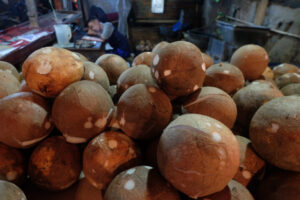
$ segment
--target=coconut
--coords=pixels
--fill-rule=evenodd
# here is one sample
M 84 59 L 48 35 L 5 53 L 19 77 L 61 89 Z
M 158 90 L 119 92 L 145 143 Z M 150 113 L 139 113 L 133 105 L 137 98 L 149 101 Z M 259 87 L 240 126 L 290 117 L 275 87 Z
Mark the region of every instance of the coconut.
M 155 56 L 153 60 L 152 67 L 152 72 L 157 82 L 160 87 L 170 98 L 174 98 L 188 95 L 192 93 L 201 88 L 205 77 L 205 73 L 206 67 L 204 62 L 202 58 L 201 51 L 193 44 L 188 42 L 182 41 L 177 41 L 179 42 L 174 42 L 159 50 Z
M 132 63 L 132 65 L 133 67 L 139 65 L 145 65 L 150 67 L 154 56 L 156 54 L 152 52 L 144 52 L 135 57 Z
M 228 186 L 226 186 L 222 191 L 218 192 L 215 193 L 204 197 L 197 198 L 197 200 L 231 200 L 231 194 L 230 190 Z M 191 200 L 193 199 L 186 197 L 188 198 L 184 198 L 183 200 Z
M 260 172 L 262 172 L 266 164 L 260 157 L 256 154 L 251 145 L 251 141 L 248 139 L 244 137 L 240 136 L 236 136 L 237 140 L 239 144 L 240 152 L 240 164 L 238 172 L 236 174 L 233 179 L 237 181 L 246 187 L 255 175 L 256 175 Z
M 111 120 L 109 124 L 108 123 L 108 128 L 113 131 L 120 130 L 120 127 L 118 123 L 117 116 L 117 108 L 118 107 L 114 106 L 114 112 L 113 112 Z
M 120 132 L 105 132 L 96 137 L 89 143 L 85 149 L 83 157 L 83 170 L 86 177 L 93 186 L 100 190 L 105 189 L 112 180 L 114 176 L 123 171 L 132 167 L 136 166 L 140 163 L 141 159 L 141 155 L 140 151 L 129 137 L 124 134 Z
M 263 73 L 262 75 L 263 79 L 268 80 L 274 80 L 274 73 L 270 67 L 267 67 Z
M 260 81 L 255 81 L 240 90 L 233 96 L 233 100 L 235 101 L 238 111 L 237 121 L 246 128 L 248 128 L 251 120 L 253 116 L 260 106 L 269 101 L 272 99 L 277 98 L 283 96 L 283 95 L 279 89 L 270 82 L 262 80 L 258 80 Z
M 10 72 L 6 71 L 1 71 L 0 69 L 0 99 L 11 94 L 15 93 L 19 91 L 20 83 L 16 78 L 16 77 L 11 74 Z
M 156 53 L 161 49 L 165 47 L 169 44 L 170 44 L 170 43 L 163 41 L 155 45 L 153 49 L 152 50 L 153 53 Z
M 23 81 L 21 82 L 19 91 L 22 92 L 32 92 L 32 90 L 27 86 L 29 85 L 27 85 L 25 80 L 21 80 Z
M 273 70 L 275 78 L 277 78 L 287 73 L 300 73 L 300 69 L 295 65 L 286 63 L 283 63 L 279 65 L 274 67 Z
M 87 57 L 86 58 L 83 54 L 76 52 L 72 52 L 74 53 L 79 57 L 81 61 L 86 62 L 84 61 L 89 61 Z
M 206 75 L 204 85 L 207 86 L 211 86 L 219 88 L 223 90 L 229 94 L 233 94 L 244 86 L 245 82 L 243 74 L 238 68 L 228 63 L 221 63 L 213 65 L 206 71 Z
M 296 96 L 284 96 L 270 101 L 260 107 L 253 117 L 250 127 L 250 136 L 252 143 L 252 145 L 255 150 L 263 159 L 276 166 L 283 169 L 300 172 L 300 162 L 299 158 L 300 152 L 300 97 Z
M 63 190 L 69 187 L 76 182 L 80 174 L 81 170 L 81 161 L 79 149 L 75 144 L 71 144 L 66 142 L 62 136 L 55 136 L 47 139 L 41 143 L 36 147 L 31 155 L 28 167 L 28 174 L 32 182 L 40 188 L 47 190 L 54 191 L 58 191 Z
M 212 57 L 211 57 L 208 55 L 204 53 L 202 53 L 202 57 L 203 59 L 207 69 L 214 64 Z
M 91 81 L 84 80 L 82 81 L 76 82 L 70 85 L 66 88 L 63 91 L 55 100 L 52 109 L 52 115 L 54 122 L 56 126 L 62 133 L 68 142 L 73 143 L 84 143 L 104 130 L 110 120 L 114 105 L 111 98 L 107 92 L 101 85 Z
M 300 83 L 300 74 L 296 73 L 287 73 L 275 79 L 275 81 L 277 85 L 279 88 L 283 88 L 284 86 L 294 83 Z
M 24 182 L 25 178 L 26 171 L 25 168 L 25 160 L 22 154 L 19 150 L 15 149 L 0 143 L 0 179 L 2 180 L 6 180 L 14 183 L 20 185 Z
M 236 138 L 226 126 L 220 122 L 212 118 L 198 114 L 185 114 L 172 121 L 164 131 L 160 139 L 158 147 L 157 156 L 158 165 L 161 173 L 175 188 L 194 199 L 212 194 L 221 191 L 234 176 L 238 170 L 240 157 L 239 148 Z
M 259 78 L 263 73 L 268 66 L 269 59 L 268 54 L 264 48 L 257 45 L 249 44 L 250 45 L 245 45 L 236 50 L 233 54 L 231 58 L 231 64 L 239 68 L 242 72 L 246 80 L 255 80 Z
M 26 197 L 22 190 L 17 186 L 14 184 L 13 183 L 2 180 L 0 180 L 0 189 L 1 199 L 4 200 L 26 200 Z
M 213 87 L 202 87 L 201 92 L 198 94 L 193 96 L 183 103 L 183 113 L 193 113 L 205 115 L 213 118 L 225 124 L 228 128 L 232 128 L 235 122 L 237 115 L 237 108 L 234 101 L 227 93 L 217 88 Z
M 252 195 L 245 186 L 244 186 L 238 182 L 233 180 L 231 180 L 228 185 L 230 189 L 231 193 L 231 200 L 254 200 L 253 196 Z
M 48 136 L 52 129 L 52 126 L 50 120 L 49 112 L 42 107 L 43 100 L 36 96 L 31 94 L 26 93 L 22 93 L 9 96 L 1 100 L 0 101 L 0 142 L 12 147 L 19 148 L 26 148 L 30 147 L 34 145 Z M 42 103 L 40 105 L 34 102 Z
M 3 70 L 1 71 L 6 71 L 13 75 L 14 77 L 15 75 L 15 77 L 19 82 L 21 79 L 21 77 L 19 73 L 15 67 L 11 64 L 7 62 L 3 61 L 0 61 L 0 71 Z
M 84 69 L 83 64 L 79 57 L 74 53 L 65 49 L 58 48 L 54 47 L 46 47 L 35 51 L 27 58 L 22 66 L 22 72 L 28 86 L 35 92 L 45 97 L 54 97 L 58 95 L 62 90 L 70 84 L 81 79 L 83 75 Z
M 285 96 L 295 95 L 300 96 L 300 83 L 291 83 L 293 84 L 289 84 L 282 88 L 281 91 Z
M 155 80 L 152 76 L 151 71 L 151 69 L 145 65 L 138 65 L 138 66 L 130 68 L 123 72 L 119 78 L 117 82 L 117 87 L 118 95 L 120 95 L 121 96 L 125 91 L 126 90 L 133 85 L 138 84 L 144 84 L 148 86 L 155 86 L 157 87 Z
M 151 86 L 147 86 L 143 84 L 136 84 L 125 91 L 121 97 L 117 105 L 117 119 L 121 129 L 124 133 L 133 138 L 138 139 L 150 139 L 160 135 L 163 129 L 167 126 L 171 119 L 172 113 L 172 106 L 168 97 L 159 89 L 155 87 Z
M 117 81 L 119 77 L 125 70 L 129 68 L 129 66 L 127 62 L 121 57 L 117 55 L 113 54 L 104 54 L 97 59 L 95 63 L 101 67 L 103 68 L 107 75 L 111 84 L 116 84 Z
M 108 188 L 105 193 L 104 200 L 118 200 L 122 199 L 139 200 L 180 200 L 180 197 L 177 191 L 166 182 L 160 175 L 156 170 L 149 166 L 137 166 L 139 167 L 132 168 L 125 171 L 116 176 L 110 184 Z

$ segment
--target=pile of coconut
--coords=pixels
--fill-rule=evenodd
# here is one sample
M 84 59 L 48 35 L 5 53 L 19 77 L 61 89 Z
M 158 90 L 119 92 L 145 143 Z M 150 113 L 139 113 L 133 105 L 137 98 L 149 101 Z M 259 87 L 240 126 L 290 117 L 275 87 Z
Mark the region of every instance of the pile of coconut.
M 243 46 L 236 50 L 229 62 L 213 63 L 213 59 L 190 42 L 178 41 L 172 43 L 162 42 L 156 45 L 151 52 L 145 52 L 137 56 L 131 64 L 119 56 L 111 54 L 101 55 L 94 64 L 83 56 L 65 49 L 50 47 L 46 47 L 35 51 L 23 62 L 21 74 L 12 64 L 0 61 L 0 198 L 18 200 L 162 200 L 254 200 L 300 200 L 300 69 L 295 65 L 284 63 L 273 68 L 268 67 L 270 60 L 264 48 L 251 44 Z

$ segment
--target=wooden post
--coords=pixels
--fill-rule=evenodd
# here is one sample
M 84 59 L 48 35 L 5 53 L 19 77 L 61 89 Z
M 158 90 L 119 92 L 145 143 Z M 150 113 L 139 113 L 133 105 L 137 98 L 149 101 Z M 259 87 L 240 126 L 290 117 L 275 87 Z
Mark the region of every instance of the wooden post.
M 27 13 L 29 20 L 30 26 L 34 28 L 38 28 L 39 26 L 38 21 L 38 17 L 36 5 L 35 0 L 26 0 Z
M 263 24 L 266 12 L 269 1 L 270 0 L 261 0 L 258 5 L 256 12 L 256 14 L 254 24 L 258 25 L 262 25 Z

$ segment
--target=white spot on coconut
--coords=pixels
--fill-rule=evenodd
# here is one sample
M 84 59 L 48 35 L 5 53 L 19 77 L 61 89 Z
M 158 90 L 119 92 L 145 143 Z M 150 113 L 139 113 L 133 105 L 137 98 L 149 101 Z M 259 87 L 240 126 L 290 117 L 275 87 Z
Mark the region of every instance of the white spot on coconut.
M 45 129 L 47 130 L 51 127 L 51 123 L 50 122 L 46 122 L 45 125 Z
M 222 139 L 220 134 L 216 132 L 213 132 L 212 135 L 214 141 L 216 142 L 220 142 L 221 140 Z
M 79 177 L 79 179 L 81 179 L 85 177 L 85 175 L 83 171 L 82 170 Z
M 275 123 L 272 123 L 271 126 L 272 127 L 268 129 L 269 131 L 269 132 L 273 133 L 277 133 L 278 129 L 279 129 L 279 125 Z
M 93 123 L 90 121 L 88 121 L 84 123 L 84 128 L 89 129 L 93 127 Z
M 134 189 L 135 185 L 135 182 L 134 181 L 130 179 L 131 180 L 129 180 L 125 183 L 124 187 L 126 190 L 130 190 Z
M 156 70 L 154 75 L 157 80 L 159 77 L 159 72 L 157 71 Z
M 136 152 L 131 148 L 129 148 L 129 152 L 130 154 L 134 154 Z
M 172 71 L 170 70 L 165 70 L 164 72 L 164 76 L 168 76 L 171 75 Z
M 149 166 L 145 166 L 146 169 L 151 169 L 153 168 Z
M 124 126 L 126 122 L 125 118 L 123 117 L 122 117 L 119 123 L 121 126 Z
M 41 67 L 37 68 L 37 73 L 42 74 L 40 75 L 45 75 L 49 73 L 52 69 L 52 67 L 50 63 L 51 62 L 45 61 L 43 61 L 40 66 Z
M 193 87 L 193 91 L 195 91 L 199 89 L 199 87 L 200 86 L 196 85 Z
M 107 119 L 105 118 L 100 118 L 95 122 L 95 126 L 99 128 L 103 128 L 106 124 L 107 123 Z
M 118 144 L 119 143 L 115 140 L 109 140 L 108 143 L 108 145 L 110 149 L 113 149 L 117 148 Z
M 16 171 L 11 171 L 7 173 L 6 174 L 6 179 L 9 181 L 13 181 L 17 178 L 17 174 L 18 175 Z
M 127 84 L 125 84 L 124 87 L 126 89 L 128 89 L 129 85 Z
M 218 128 L 222 128 L 222 126 L 220 124 L 216 123 L 216 127 Z
M 154 93 L 156 92 L 156 88 L 152 87 L 150 87 L 148 88 L 149 92 Z
M 265 55 L 265 59 L 268 60 L 269 59 L 268 55 Z
M 136 170 L 137 169 L 133 168 L 128 170 L 127 171 L 126 173 L 130 175 L 132 175 Z
M 80 143 L 84 143 L 88 140 L 85 138 L 75 137 L 67 135 L 64 135 L 65 138 L 67 142 L 72 143 L 76 143 L 74 144 Z
M 109 161 L 107 159 L 104 164 L 104 167 L 107 167 L 109 163 Z
M 252 175 L 249 171 L 245 170 L 244 171 L 243 169 L 242 174 L 245 179 L 249 179 L 253 176 Z
M 279 67 L 283 67 L 284 65 L 285 64 L 280 64 Z
M 225 159 L 226 158 L 226 154 L 224 150 L 221 148 L 218 149 L 219 156 L 221 159 Z
M 95 73 L 92 71 L 90 71 L 89 74 L 89 78 L 93 80 L 94 80 L 95 76 Z
M 154 66 L 158 64 L 160 59 L 158 54 L 156 54 L 153 60 L 153 64 Z
M 72 53 L 73 57 L 76 59 L 80 60 L 80 58 L 76 53 Z
M 206 125 L 209 127 L 213 126 L 210 124 L 212 123 L 207 122 Z
M 224 70 L 223 73 L 228 74 L 231 72 L 228 70 Z
M 12 74 L 12 71 L 8 69 L 6 69 L 5 72 L 7 72 L 11 74 Z
M 42 137 L 27 141 L 24 141 L 20 142 L 21 145 L 25 147 L 25 146 L 29 146 L 39 142 L 40 141 L 47 137 L 49 135 L 44 135 L 46 136 L 42 136 Z
M 255 82 L 252 82 L 252 84 L 261 84 L 257 81 L 253 81 Z
M 206 64 L 204 62 L 202 65 L 202 69 L 205 73 L 206 69 Z
M 52 51 L 52 49 L 50 48 L 44 48 L 42 51 L 43 54 L 50 54 Z

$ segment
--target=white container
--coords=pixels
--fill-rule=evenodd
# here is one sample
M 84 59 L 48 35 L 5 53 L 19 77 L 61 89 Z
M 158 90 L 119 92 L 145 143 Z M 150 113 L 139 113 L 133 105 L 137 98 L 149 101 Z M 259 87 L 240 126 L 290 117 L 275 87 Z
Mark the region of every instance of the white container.
M 71 43 L 69 42 L 72 36 L 72 34 L 70 26 L 66 24 L 60 24 L 58 25 L 54 25 L 54 27 L 55 31 L 58 44 L 58 46 L 62 47 L 67 46 Z

